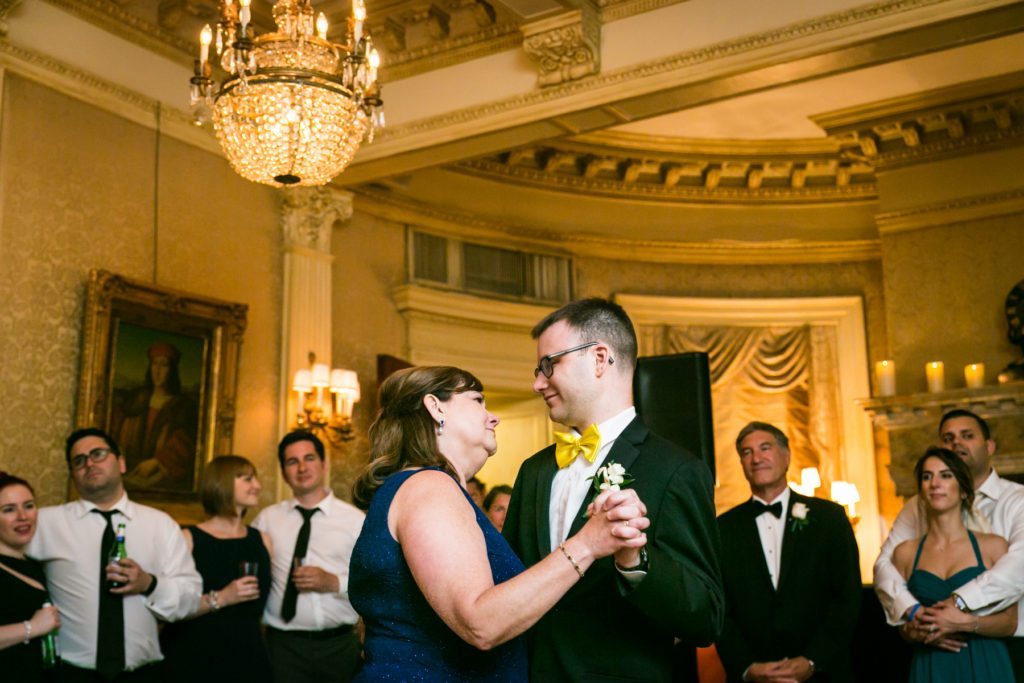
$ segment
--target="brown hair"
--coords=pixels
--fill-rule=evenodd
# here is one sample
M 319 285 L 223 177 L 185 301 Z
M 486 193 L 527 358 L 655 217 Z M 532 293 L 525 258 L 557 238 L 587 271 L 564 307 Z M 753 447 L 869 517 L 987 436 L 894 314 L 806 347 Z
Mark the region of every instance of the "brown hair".
M 221 516 L 234 517 L 236 513 L 234 494 L 235 478 L 241 475 L 256 475 L 257 471 L 254 465 L 244 457 L 236 455 L 224 455 L 215 458 L 206 465 L 200 487 L 200 500 L 204 510 L 209 516 Z
M 370 444 L 370 462 L 359 475 L 353 487 L 353 502 L 363 510 L 368 508 L 374 494 L 388 476 L 407 467 L 437 467 L 455 477 L 456 473 L 448 461 L 439 451 L 435 432 L 436 424 L 423 402 L 425 396 L 432 395 L 442 402 L 447 401 L 455 394 L 470 391 L 483 391 L 483 384 L 469 372 L 454 367 L 433 366 L 407 368 L 399 371 L 387 378 L 380 387 L 379 398 L 380 410 L 368 433 Z
M 33 487 L 25 480 L 12 474 L 0 470 L 0 491 L 10 486 L 18 485 L 26 487 L 34 497 L 35 493 Z
M 958 483 L 963 496 L 962 507 L 968 510 L 972 507 L 975 495 L 972 476 L 966 463 L 952 450 L 936 446 L 930 446 L 917 462 L 914 469 L 918 492 L 920 493 L 922 488 L 923 467 L 927 459 L 934 457 L 942 461 L 951 471 Z

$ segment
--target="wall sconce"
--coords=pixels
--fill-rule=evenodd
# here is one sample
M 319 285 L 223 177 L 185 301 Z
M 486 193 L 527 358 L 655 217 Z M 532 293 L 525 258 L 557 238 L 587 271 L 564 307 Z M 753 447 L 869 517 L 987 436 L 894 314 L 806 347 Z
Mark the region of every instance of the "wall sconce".
M 837 480 L 832 483 L 831 492 L 831 499 L 835 502 L 847 508 L 847 514 L 852 525 L 855 526 L 860 519 L 856 512 L 856 503 L 860 501 L 859 493 L 855 484 L 848 482 Z
M 814 497 L 816 489 L 821 486 L 821 481 L 819 471 L 814 467 L 801 469 L 801 480 L 800 484 L 790 483 L 791 488 L 802 495 L 810 497 Z
M 309 353 L 310 368 L 296 371 L 292 388 L 296 392 L 299 411 L 296 417 L 296 428 L 322 432 L 333 442 L 352 440 L 352 420 L 353 405 L 361 399 L 361 393 L 356 371 L 336 368 L 331 370 L 328 365 L 315 362 L 315 354 Z M 328 389 L 332 397 L 325 402 L 324 391 Z

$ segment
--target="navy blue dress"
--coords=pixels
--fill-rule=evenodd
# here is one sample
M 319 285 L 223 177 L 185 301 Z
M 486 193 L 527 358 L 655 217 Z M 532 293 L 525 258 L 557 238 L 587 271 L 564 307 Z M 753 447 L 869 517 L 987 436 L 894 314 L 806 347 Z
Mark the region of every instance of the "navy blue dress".
M 1013 683 L 1014 677 L 1006 647 L 1000 640 L 981 636 L 968 636 L 968 645 L 958 653 L 941 650 L 931 646 L 915 645 L 911 667 L 910 683 Z M 967 531 L 977 560 L 977 565 L 965 568 L 945 579 L 925 570 L 916 569 L 926 535 L 922 537 L 907 584 L 908 589 L 922 605 L 927 607 L 947 598 L 961 586 L 975 578 L 986 570 L 975 536 Z
M 364 665 L 356 678 L 358 682 L 381 681 L 526 681 L 528 676 L 528 659 L 525 638 L 521 636 L 489 651 L 480 651 L 465 642 L 449 628 L 431 607 L 419 589 L 406 562 L 401 548 L 388 530 L 388 514 L 393 499 L 400 486 L 420 470 L 397 472 L 387 478 L 374 495 L 351 558 L 349 582 L 349 595 L 351 603 L 365 623 Z M 467 505 L 473 506 L 478 524 L 484 535 L 494 584 L 501 583 L 521 573 L 525 568 L 505 540 L 466 493 Z

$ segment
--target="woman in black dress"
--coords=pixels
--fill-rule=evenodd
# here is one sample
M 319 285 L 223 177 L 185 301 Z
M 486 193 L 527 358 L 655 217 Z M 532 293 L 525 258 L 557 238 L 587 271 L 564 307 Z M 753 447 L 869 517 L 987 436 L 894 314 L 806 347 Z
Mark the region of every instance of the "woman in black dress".
M 206 466 L 200 491 L 201 502 L 210 519 L 182 530 L 204 584 L 199 610 L 188 620 L 167 625 L 161 636 L 162 649 L 165 654 L 168 680 L 195 683 L 206 681 L 221 683 L 228 680 L 244 680 L 248 683 L 270 681 L 269 663 L 261 636 L 260 621 L 270 587 L 269 539 L 243 522 L 246 511 L 258 505 L 261 489 L 255 467 L 244 457 L 229 455 L 215 458 Z
M 32 487 L 24 480 L 0 471 L 0 597 L 0 671 L 5 679 L 28 683 L 43 682 L 42 637 L 59 627 L 59 616 L 55 606 L 43 607 L 49 600 L 41 565 L 25 555 L 24 550 L 35 533 L 37 513 Z

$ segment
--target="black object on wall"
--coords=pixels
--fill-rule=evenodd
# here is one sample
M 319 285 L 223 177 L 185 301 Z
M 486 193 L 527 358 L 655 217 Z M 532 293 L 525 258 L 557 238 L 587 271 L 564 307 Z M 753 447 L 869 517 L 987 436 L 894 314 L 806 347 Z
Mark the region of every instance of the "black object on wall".
M 639 358 L 634 378 L 634 400 L 639 416 L 651 431 L 677 444 L 703 460 L 715 476 L 715 460 L 709 363 L 707 354 L 701 351 L 677 354 Z

